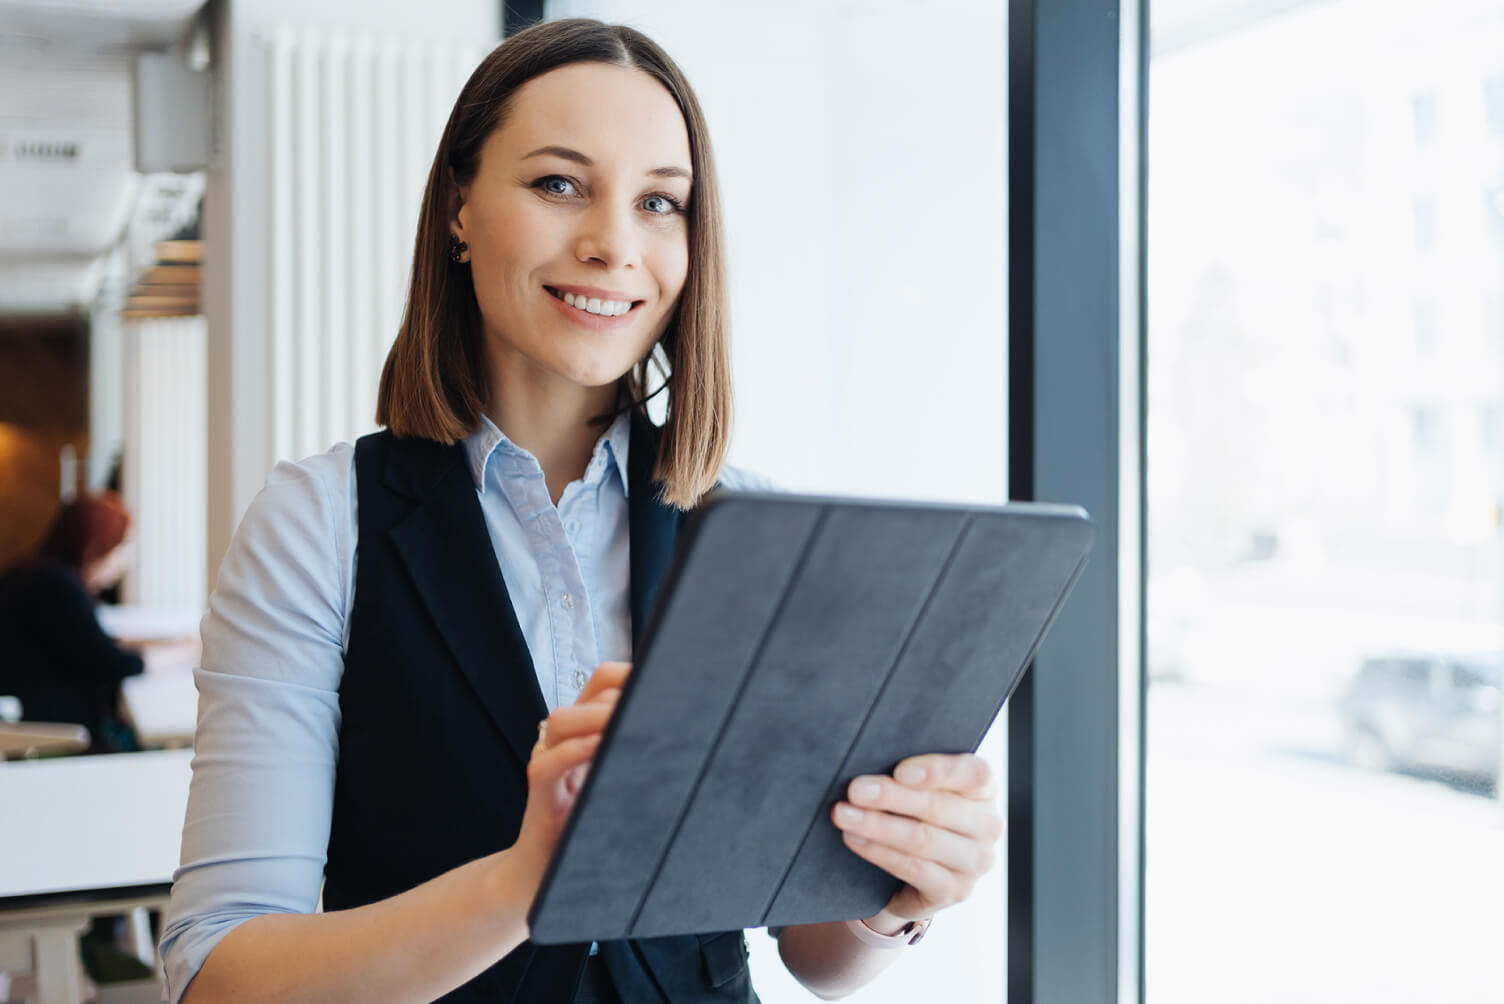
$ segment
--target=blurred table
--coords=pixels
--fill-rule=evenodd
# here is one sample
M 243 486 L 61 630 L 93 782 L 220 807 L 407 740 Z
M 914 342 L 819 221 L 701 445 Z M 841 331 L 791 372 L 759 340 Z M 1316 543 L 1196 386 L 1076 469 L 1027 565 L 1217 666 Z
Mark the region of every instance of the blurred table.
M 0 766 L 0 810 L 10 824 L 3 828 L 4 853 L 0 855 L 0 969 L 33 970 L 40 1004 L 76 1004 L 81 994 L 77 937 L 93 916 L 126 912 L 138 907 L 159 908 L 165 904 L 178 857 L 189 784 L 191 750 L 164 751 L 9 762 Z
M 191 666 L 160 672 L 149 671 L 141 675 L 125 679 L 121 685 L 121 705 L 142 745 L 148 748 L 175 748 L 191 746 L 196 724 L 197 694 Z
M 82 752 L 88 748 L 90 741 L 89 731 L 84 726 L 68 723 L 26 722 L 0 723 L 0 761 L 14 757 L 39 756 Z
M 199 623 L 203 611 L 127 605 L 98 607 L 100 625 L 120 643 L 138 652 L 147 666 L 143 674 L 123 681 L 121 691 L 122 706 L 144 747 L 173 748 L 191 745 L 196 722 L 197 696 L 191 673 L 200 660 Z
M 199 636 L 199 623 L 204 611 L 190 608 L 169 608 L 129 604 L 121 605 L 100 604 L 96 609 L 99 621 L 104 630 L 118 641 L 132 645 L 164 641 L 197 640 Z

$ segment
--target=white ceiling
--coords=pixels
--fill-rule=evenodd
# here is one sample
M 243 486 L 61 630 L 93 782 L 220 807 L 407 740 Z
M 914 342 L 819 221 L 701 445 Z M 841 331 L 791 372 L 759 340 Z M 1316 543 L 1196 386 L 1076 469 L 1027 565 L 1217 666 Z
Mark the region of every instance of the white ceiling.
M 75 309 L 92 301 L 99 287 L 104 257 L 118 245 L 142 194 L 154 191 L 133 169 L 131 67 L 136 52 L 169 48 L 184 36 L 205 0 L 0 0 L 0 312 L 59 312 Z M 1322 0 L 1153 0 L 1153 44 L 1158 55 L 1197 44 L 1222 33 Z
M 126 54 L 139 49 L 164 48 L 179 39 L 205 0 L 0 0 L 0 56 L 8 65 L 13 59 L 83 53 L 90 55 Z
M 0 312 L 50 313 L 76 309 L 92 300 L 98 287 L 103 259 L 120 241 L 144 184 L 133 168 L 131 65 L 136 52 L 171 47 L 187 30 L 204 0 L 0 0 Z

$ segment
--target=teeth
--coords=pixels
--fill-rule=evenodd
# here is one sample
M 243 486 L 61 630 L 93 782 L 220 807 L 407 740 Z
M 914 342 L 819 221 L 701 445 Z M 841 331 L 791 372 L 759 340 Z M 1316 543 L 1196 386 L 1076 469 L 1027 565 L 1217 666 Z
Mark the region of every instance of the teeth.
M 602 300 L 598 298 L 588 298 L 565 292 L 560 297 L 566 304 L 593 314 L 604 316 L 616 316 L 626 313 L 631 307 L 631 303 L 627 301 L 620 301 Z

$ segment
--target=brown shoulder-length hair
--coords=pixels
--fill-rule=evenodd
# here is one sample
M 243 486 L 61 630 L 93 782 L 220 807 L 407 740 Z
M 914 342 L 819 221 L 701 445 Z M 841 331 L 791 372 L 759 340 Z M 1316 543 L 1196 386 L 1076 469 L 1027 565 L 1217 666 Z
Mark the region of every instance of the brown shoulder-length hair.
M 689 509 L 712 487 L 721 470 L 729 438 L 731 411 L 728 284 L 719 190 L 708 129 L 701 107 L 681 70 L 655 42 L 633 28 L 586 19 L 567 19 L 537 24 L 504 41 L 486 57 L 462 88 L 441 138 L 427 182 L 417 229 L 410 289 L 401 326 L 384 365 L 378 393 L 376 420 L 397 435 L 450 443 L 466 437 L 478 424 L 490 397 L 482 321 L 469 266 L 451 263 L 449 222 L 463 187 L 475 178 L 483 143 L 505 118 L 516 90 L 529 81 L 568 64 L 596 62 L 640 69 L 658 80 L 676 100 L 687 126 L 693 179 L 688 211 L 688 271 L 677 310 L 653 351 L 623 378 L 629 407 L 645 412 L 650 366 L 658 371 L 668 395 L 666 418 L 655 467 L 666 503 Z

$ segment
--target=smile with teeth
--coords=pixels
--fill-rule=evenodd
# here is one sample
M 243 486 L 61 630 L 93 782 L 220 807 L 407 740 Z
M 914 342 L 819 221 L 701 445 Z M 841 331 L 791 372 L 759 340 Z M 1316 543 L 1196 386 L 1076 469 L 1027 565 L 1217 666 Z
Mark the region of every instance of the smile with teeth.
M 602 300 L 597 298 L 588 298 L 567 292 L 561 292 L 551 287 L 545 287 L 551 295 L 570 306 L 592 314 L 609 317 L 624 314 L 632 308 L 633 301 Z

